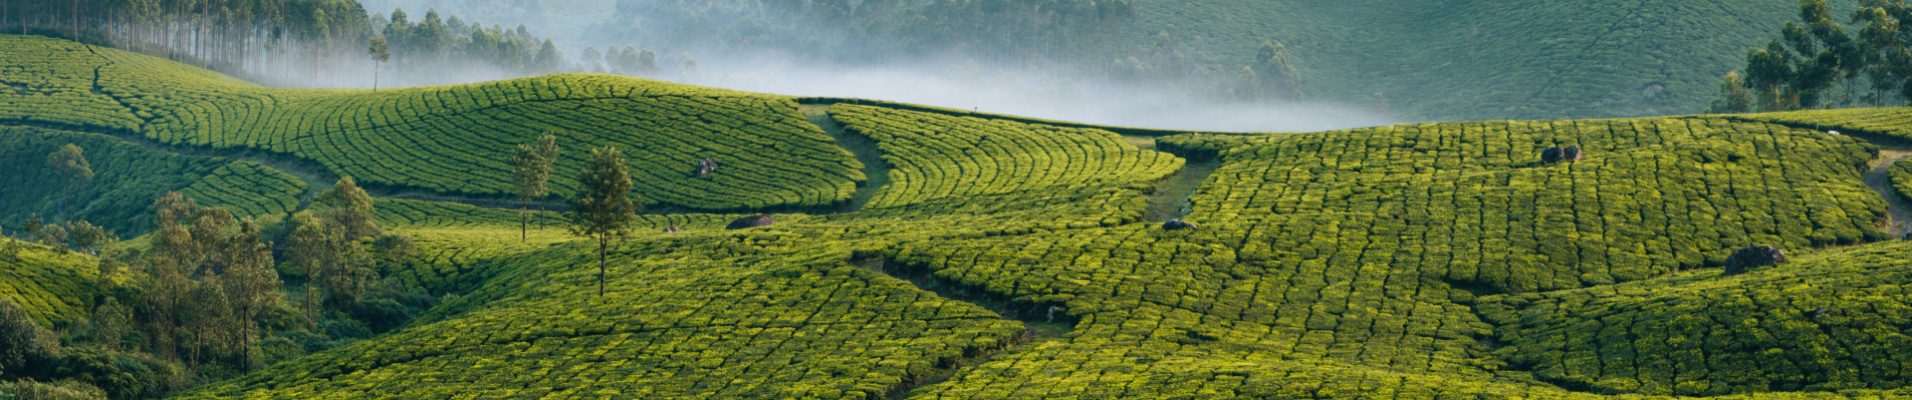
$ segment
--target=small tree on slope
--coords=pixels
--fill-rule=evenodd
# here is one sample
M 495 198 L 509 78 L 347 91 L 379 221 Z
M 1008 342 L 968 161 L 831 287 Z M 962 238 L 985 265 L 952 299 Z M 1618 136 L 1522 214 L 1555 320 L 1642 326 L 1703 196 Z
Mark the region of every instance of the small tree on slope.
M 547 133 L 540 137 L 538 146 L 520 145 L 518 153 L 511 161 L 514 180 L 514 191 L 521 199 L 521 242 L 527 240 L 528 232 L 528 204 L 533 200 L 547 196 L 547 183 L 553 173 L 553 166 L 558 150 L 554 135 Z
M 64 192 L 62 197 L 60 210 L 63 215 L 67 215 L 66 204 L 78 189 L 88 184 L 95 175 L 79 146 L 69 143 L 53 153 L 49 154 L 46 160 L 47 166 L 52 173 L 60 178 L 64 184 Z
M 594 239 L 599 243 L 600 266 L 599 281 L 600 285 L 599 296 L 605 295 L 606 267 L 606 252 L 610 241 L 628 237 L 635 212 L 641 207 L 641 198 L 635 201 L 629 197 L 633 185 L 619 151 L 614 147 L 591 150 L 589 160 L 578 178 L 583 190 L 569 202 L 570 209 L 567 215 L 572 235 Z

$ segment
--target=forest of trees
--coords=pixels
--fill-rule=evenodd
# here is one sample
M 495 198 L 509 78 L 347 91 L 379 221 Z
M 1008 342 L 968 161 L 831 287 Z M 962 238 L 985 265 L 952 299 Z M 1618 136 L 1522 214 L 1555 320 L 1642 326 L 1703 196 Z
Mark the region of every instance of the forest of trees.
M 412 261 L 418 251 L 409 235 L 385 231 L 377 222 L 374 198 L 347 176 L 313 198 L 310 208 L 287 216 L 238 217 L 225 208 L 202 205 L 178 192 L 168 192 L 150 204 L 157 228 L 142 237 L 143 245 L 127 245 L 113 233 L 83 220 L 28 218 L 9 238 L 0 227 L 0 266 L 24 263 L 29 243 L 63 254 L 76 250 L 97 257 L 97 291 L 90 317 L 44 327 L 12 299 L 0 296 L 0 375 L 0 394 L 74 392 L 69 398 L 155 398 L 191 386 L 231 378 L 248 371 L 398 329 L 443 300 L 380 273 L 388 266 Z M 604 253 L 612 244 L 629 238 L 635 213 L 644 205 L 632 192 L 632 180 L 617 147 L 591 149 L 590 161 L 578 177 L 585 189 L 569 200 L 566 221 L 572 235 L 594 241 L 599 254 L 598 283 L 601 297 L 608 268 Z M 559 149 L 554 135 L 546 134 L 535 145 L 525 144 L 514 168 L 524 171 L 521 196 L 527 202 L 548 196 L 543 187 Z M 69 144 L 48 155 L 48 163 L 68 186 L 88 184 L 69 176 L 92 175 L 80 147 Z
M 449 66 L 491 68 L 500 77 L 532 75 L 560 72 L 571 66 L 551 40 L 537 38 L 520 25 L 514 29 L 440 16 L 429 10 L 422 18 L 410 16 L 403 10 L 371 14 L 354 0 L 0 0 L 0 32 L 49 35 L 151 54 L 274 85 L 322 87 L 340 86 L 377 67 L 367 51 L 371 38 L 382 37 L 389 42 L 394 80 L 415 84 L 454 83 L 458 78 L 444 73 Z
M 1860 0 L 1860 7 L 1845 18 L 1853 27 L 1839 24 L 1827 0 L 1800 0 L 1800 21 L 1787 22 L 1780 33 L 1780 39 L 1771 40 L 1764 48 L 1750 49 L 1743 72 L 1729 72 L 1720 86 L 1721 95 L 1707 111 L 1719 113 L 1735 113 L 1849 107 L 1903 105 L 1912 100 L 1912 27 L 1905 24 L 1912 19 L 1912 6 L 1902 1 Z
M 178 192 L 168 192 L 150 205 L 157 228 L 143 237 L 144 245 L 128 245 L 111 232 L 89 222 L 62 215 L 30 218 L 21 226 L 3 230 L 19 239 L 0 236 L 0 266 L 28 262 L 29 246 L 60 253 L 76 251 L 97 257 L 97 296 L 90 316 L 54 326 L 40 326 L 12 300 L 0 299 L 0 371 L 10 377 L 0 392 L 75 390 L 82 397 L 155 398 L 192 385 L 229 378 L 261 366 L 302 356 L 396 329 L 439 302 L 438 298 L 379 275 L 380 264 L 407 262 L 416 252 L 409 236 L 381 231 L 374 218 L 373 199 L 347 176 L 318 196 L 310 209 L 286 217 L 271 215 L 244 219 L 223 208 L 202 205 Z M 92 176 L 80 147 L 69 144 L 47 156 L 49 166 L 59 171 L 68 187 L 88 184 L 74 176 Z M 22 384 L 20 379 L 67 382 L 51 386 Z

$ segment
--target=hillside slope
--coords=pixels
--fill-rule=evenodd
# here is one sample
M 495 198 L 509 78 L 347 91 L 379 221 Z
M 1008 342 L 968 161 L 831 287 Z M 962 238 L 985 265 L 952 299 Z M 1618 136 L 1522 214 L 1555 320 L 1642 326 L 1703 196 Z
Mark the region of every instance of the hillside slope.
M 565 148 L 552 183 L 553 194 L 563 196 L 576 190 L 575 175 L 590 147 L 620 146 L 634 163 L 635 191 L 649 203 L 704 210 L 742 210 L 830 205 L 850 199 L 863 176 L 860 163 L 797 113 L 794 99 L 607 76 L 564 75 L 455 86 L 385 90 L 286 90 L 262 88 L 159 58 L 39 37 L 0 35 L 0 48 L 10 55 L 0 66 L 0 83 L 24 89 L 0 92 L 0 101 L 31 112 L 0 116 L 1 121 L 140 135 L 165 144 L 233 150 L 261 150 L 317 164 L 332 175 L 351 176 L 371 186 L 447 194 L 505 197 L 511 184 L 508 161 L 517 146 L 552 132 Z M 715 174 L 697 177 L 695 170 L 700 159 L 712 159 L 722 166 Z
M 1635 119 L 1434 123 L 1281 135 L 1192 134 L 1162 138 L 1165 148 L 1213 152 L 1218 159 L 1190 196 L 1192 230 L 1141 222 L 1158 182 L 1189 178 L 1186 159 L 1133 146 L 1107 129 L 957 114 L 904 106 L 834 104 L 821 117 L 873 142 L 890 178 L 864 210 L 776 214 L 774 226 L 721 230 L 736 214 L 669 211 L 640 217 L 634 237 L 611 248 L 605 296 L 595 293 L 597 247 L 547 227 L 520 240 L 514 212 L 462 204 L 383 198 L 375 202 L 386 228 L 415 237 L 419 260 L 384 265 L 381 272 L 447 299 L 402 329 L 193 389 L 181 398 L 748 398 L 752 399 L 1277 398 L 1311 399 L 1438 398 L 1622 399 L 1723 395 L 1741 399 L 1871 399 L 1912 397 L 1904 375 L 1907 244 L 1887 239 L 1880 225 L 1890 206 L 1863 182 L 1860 171 L 1891 145 L 1886 122 L 1837 135 L 1805 125 L 1845 123 L 1829 114 L 1664 117 Z M 432 101 L 414 111 L 471 109 L 442 87 L 370 93 L 288 92 L 233 86 L 195 100 L 139 97 L 140 137 L 217 142 L 225 118 L 184 118 L 244 109 L 249 102 L 394 98 Z M 1758 243 L 1784 247 L 1795 261 L 1731 277 L 1717 271 L 1734 249 Z M 506 99 L 598 78 L 561 76 L 458 88 L 501 91 Z M 1540 148 L 1573 145 L 1586 150 L 1584 160 L 1543 163 Z M 153 84 L 126 73 L 101 92 L 130 93 Z M 482 129 L 438 131 L 434 140 L 486 140 Z M 341 159 L 408 160 L 354 149 L 330 151 Z M 1912 109 L 1868 110 L 1866 121 L 1897 121 Z M 731 129 L 768 136 L 784 131 L 774 125 L 743 125 Z M 108 130 L 109 123 L 82 119 L 67 128 Z M 35 152 L 2 161 L 18 164 L 44 159 Z M 778 140 L 805 143 L 814 139 L 789 133 Z M 659 164 L 633 159 L 638 170 Z
M 0 282 L 0 297 L 11 300 L 26 310 L 36 323 L 48 328 L 65 327 L 74 322 L 88 318 L 93 310 L 99 275 L 99 259 L 75 252 L 58 252 L 42 245 L 20 243 L 21 251 L 15 255 L 0 254 Z M 0 248 L 17 239 L 0 237 Z
M 282 215 L 297 209 L 308 188 L 306 183 L 290 175 L 252 162 L 215 157 L 184 156 L 128 143 L 111 136 L 27 127 L 0 127 L 0 169 L 11 173 L 0 174 L 0 207 L 0 224 L 16 228 L 34 215 L 54 221 L 85 220 L 128 237 L 152 229 L 151 202 L 168 191 L 179 191 L 202 204 L 226 207 L 237 216 Z M 54 178 L 46 163 L 46 157 L 69 143 L 81 148 L 96 176 L 91 182 L 74 189 Z

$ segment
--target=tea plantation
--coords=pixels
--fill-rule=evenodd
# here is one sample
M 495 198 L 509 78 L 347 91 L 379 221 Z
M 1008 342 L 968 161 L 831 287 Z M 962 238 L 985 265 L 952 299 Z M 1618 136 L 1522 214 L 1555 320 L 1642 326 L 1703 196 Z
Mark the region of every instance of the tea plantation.
M 1912 199 L 1912 159 L 1907 160 L 1902 160 L 1894 164 L 1889 173 L 1890 181 L 1898 194 L 1904 198 L 1908 199 Z
M 892 168 L 890 183 L 865 207 L 878 209 L 904 207 L 952 197 L 1007 195 L 1011 197 L 1039 197 L 1073 188 L 1157 181 L 1181 167 L 1181 160 L 1163 153 L 1141 150 L 1123 143 L 1114 133 L 1089 128 L 1067 128 L 856 105 L 841 104 L 831 107 L 831 116 L 844 124 L 849 130 L 874 139 Z
M 0 237 L 0 247 L 8 247 L 10 242 L 20 247 L 19 253 L 9 255 L 0 250 L 0 298 L 8 299 L 19 305 L 31 315 L 35 322 L 47 327 L 64 327 L 76 320 L 88 318 L 93 307 L 95 285 L 99 275 L 98 260 L 76 252 L 58 252 L 43 245 L 23 243 L 11 238 Z
M 101 119 L 0 121 L 0 167 L 38 172 L 51 149 L 72 142 L 85 148 L 99 178 L 75 194 L 77 215 L 144 221 L 152 197 L 172 189 L 249 216 L 305 211 L 309 182 L 263 164 L 171 153 L 185 150 L 304 163 L 377 183 L 376 218 L 385 231 L 412 237 L 418 257 L 378 262 L 379 275 L 423 290 L 438 303 L 399 329 L 186 390 L 179 399 L 546 398 L 930 399 L 1377 399 L 1626 399 L 1710 396 L 1738 399 L 1910 399 L 1912 243 L 1890 240 L 1881 228 L 1890 206 L 1860 175 L 1892 142 L 1895 110 L 1597 120 L 1425 123 L 1325 132 L 1270 134 L 1187 133 L 1156 138 L 1157 151 L 1131 145 L 1111 129 L 872 102 L 834 101 L 823 118 L 874 142 L 890 183 L 862 188 L 864 166 L 795 108 L 798 100 L 610 77 L 566 75 L 448 87 L 361 91 L 263 89 L 129 53 L 80 48 L 99 57 L 68 60 L 107 97 L 68 93 L 70 100 L 118 103 L 136 119 L 131 129 Z M 521 238 L 519 209 L 493 206 L 509 178 L 503 158 L 514 146 L 547 129 L 560 135 L 559 198 L 573 187 L 583 147 L 627 145 L 636 194 L 660 204 L 635 216 L 632 238 L 611 244 L 605 295 L 598 296 L 598 246 L 567 233 L 560 213 L 533 206 L 530 232 Z M 95 260 L 31 247 L 0 276 L 0 294 L 29 304 L 48 322 L 85 315 Z M 46 215 L 63 189 L 38 173 L 0 175 L 0 216 Z M 1183 231 L 1144 219 L 1160 182 L 1197 178 Z M 1756 244 L 1782 247 L 1792 259 L 1728 277 L 1720 270 L 1734 250 Z M 1541 148 L 1583 148 L 1585 158 L 1542 163 Z M 775 225 L 726 230 L 731 221 L 768 212 Z M 3 37 L 8 46 L 65 49 L 49 39 Z M 861 209 L 839 208 L 860 189 L 871 198 Z M 697 160 L 715 157 L 717 172 L 697 178 Z M 1904 191 L 1912 163 L 1900 163 L 1893 178 Z
M 1537 378 L 1565 386 L 1614 393 L 1713 395 L 1750 392 L 1905 387 L 1912 362 L 1912 338 L 1904 333 L 1912 321 L 1905 284 L 1912 281 L 1912 242 L 1825 251 L 1773 268 L 1725 278 L 1715 271 L 1688 272 L 1657 280 L 1559 292 L 1489 296 L 1477 305 L 1485 318 L 1500 325 L 1495 337 L 1509 345 L 1499 350 L 1514 367 L 1533 370 Z
M 0 45 L 9 56 L 0 62 L 0 80 L 24 89 L 0 91 L 0 100 L 20 115 L 0 115 L 0 121 L 64 126 L 118 133 L 136 133 L 165 144 L 235 150 L 260 150 L 315 162 L 333 175 L 350 176 L 367 185 L 465 195 L 506 196 L 511 177 L 506 163 L 515 147 L 545 133 L 554 133 L 568 150 L 558 161 L 552 192 L 559 197 L 575 191 L 575 172 L 589 147 L 616 146 L 630 150 L 637 193 L 650 203 L 706 210 L 742 210 L 830 205 L 850 199 L 863 176 L 860 163 L 797 112 L 792 98 L 702 88 L 604 75 L 561 75 L 468 85 L 388 90 L 283 90 L 262 88 L 173 62 L 126 52 L 31 36 L 3 36 Z M 715 174 L 695 175 L 697 161 L 710 158 L 722 166 Z M 103 110 L 68 116 L 70 110 Z
M 130 237 L 151 229 L 150 203 L 167 191 L 179 191 L 204 204 L 227 207 L 239 216 L 282 214 L 297 208 L 307 189 L 305 183 L 285 173 L 247 161 L 236 161 L 215 157 L 194 157 L 150 149 L 105 135 L 23 127 L 0 127 L 0 170 L 11 171 L 0 176 L 0 208 L 8 211 L 0 216 L 0 225 L 15 229 L 35 215 L 64 225 L 67 220 L 85 220 Z M 73 188 L 51 177 L 45 158 L 68 143 L 81 147 L 96 176 L 91 182 Z M 61 202 L 71 188 L 72 194 L 62 214 Z

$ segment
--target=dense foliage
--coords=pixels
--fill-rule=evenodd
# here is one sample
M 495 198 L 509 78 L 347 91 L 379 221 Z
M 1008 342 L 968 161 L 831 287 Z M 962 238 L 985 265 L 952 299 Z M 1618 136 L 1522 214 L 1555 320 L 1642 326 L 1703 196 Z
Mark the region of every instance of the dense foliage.
M 1734 113 L 1807 109 L 1826 107 L 1904 104 L 1912 97 L 1912 87 L 1903 85 L 1912 74 L 1912 32 L 1903 29 L 1902 22 L 1912 18 L 1912 7 L 1901 1 L 1865 0 L 1847 16 L 1836 16 L 1832 5 L 1825 0 L 1800 0 L 1796 21 L 1786 22 L 1777 39 L 1747 52 L 1743 75 L 1737 72 L 1728 74 L 1719 89 L 1720 98 L 1714 101 L 1711 112 Z M 1854 24 L 1852 28 L 1839 24 L 1840 19 Z

